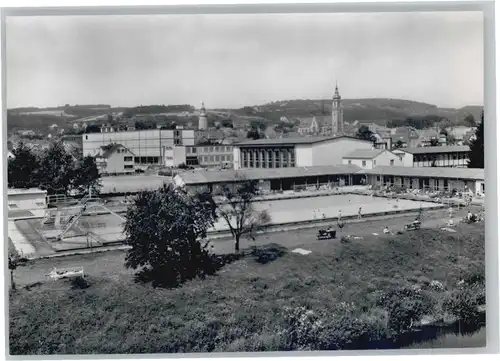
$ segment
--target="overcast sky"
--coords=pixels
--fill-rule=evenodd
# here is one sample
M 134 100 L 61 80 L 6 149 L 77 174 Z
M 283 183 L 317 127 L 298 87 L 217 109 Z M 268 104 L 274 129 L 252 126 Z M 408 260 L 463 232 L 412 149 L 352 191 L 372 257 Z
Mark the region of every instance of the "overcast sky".
M 389 97 L 427 102 L 441 106 L 457 107 L 483 104 L 483 25 L 481 13 L 462 12 L 430 13 L 331 14 L 197 15 L 14 17 L 7 19 L 7 107 L 102 103 L 117 106 L 133 106 L 143 104 L 190 104 L 198 106 L 203 99 L 208 108 L 256 105 L 276 100 L 332 97 L 336 79 L 343 98 Z

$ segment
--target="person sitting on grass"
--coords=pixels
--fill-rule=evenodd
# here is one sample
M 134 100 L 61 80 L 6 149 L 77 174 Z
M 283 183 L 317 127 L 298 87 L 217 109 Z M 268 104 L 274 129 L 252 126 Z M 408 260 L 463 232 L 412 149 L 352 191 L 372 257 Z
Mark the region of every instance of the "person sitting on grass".
M 386 234 L 390 234 L 390 231 L 388 227 L 386 225 L 383 230 L 383 233 Z

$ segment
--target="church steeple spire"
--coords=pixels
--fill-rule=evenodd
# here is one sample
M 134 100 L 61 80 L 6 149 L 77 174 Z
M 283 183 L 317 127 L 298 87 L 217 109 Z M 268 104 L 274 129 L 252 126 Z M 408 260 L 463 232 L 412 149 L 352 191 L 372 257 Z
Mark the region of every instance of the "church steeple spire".
M 341 97 L 338 88 L 338 84 L 336 80 L 334 95 L 332 101 L 332 123 L 331 127 L 332 131 L 332 135 L 343 135 L 343 111 L 341 101 Z
M 332 98 L 336 99 L 340 99 L 341 98 L 339 93 L 337 80 L 336 81 L 335 86 L 334 97 Z

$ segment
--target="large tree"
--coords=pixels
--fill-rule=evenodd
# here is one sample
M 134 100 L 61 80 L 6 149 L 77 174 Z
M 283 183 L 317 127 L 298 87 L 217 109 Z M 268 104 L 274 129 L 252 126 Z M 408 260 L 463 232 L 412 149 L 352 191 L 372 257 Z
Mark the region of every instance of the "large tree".
M 247 138 L 251 139 L 256 140 L 261 138 L 261 134 L 259 130 L 260 129 L 255 128 L 251 128 L 247 133 Z
M 73 156 L 68 153 L 61 142 L 53 142 L 50 146 L 44 153 L 41 160 L 40 175 L 40 187 L 45 190 L 47 190 L 48 195 L 55 194 L 62 194 L 69 195 L 72 188 L 73 181 L 75 178 L 75 164 Z
M 476 130 L 475 134 L 475 138 L 471 141 L 469 155 L 468 168 L 484 168 L 484 111 L 481 114 L 481 120 Z
M 208 230 L 214 223 L 216 206 L 211 195 L 207 193 L 189 194 L 182 190 L 176 189 L 170 185 L 166 185 L 158 190 L 139 193 L 134 202 L 127 210 L 124 230 L 126 237 L 124 242 L 131 247 L 126 256 L 125 264 L 127 268 L 138 269 L 136 279 L 145 282 L 152 282 L 153 286 L 174 287 L 187 280 L 207 274 L 213 274 L 216 270 L 213 258 L 208 249 L 208 242 L 204 241 Z
M 80 157 L 76 162 L 76 166 L 72 183 L 72 189 L 76 194 L 80 195 L 87 194 L 90 190 L 93 197 L 99 195 L 102 186 L 99 171 L 95 161 L 95 158 L 90 156 L 86 156 L 84 157 Z
M 240 240 L 243 235 L 255 240 L 256 233 L 264 226 L 270 222 L 270 215 L 265 211 L 256 211 L 253 206 L 253 202 L 258 194 L 258 182 L 251 180 L 237 179 L 238 183 L 226 184 L 221 187 L 221 203 L 218 208 L 218 215 L 223 218 L 227 224 L 234 239 L 236 252 L 240 252 Z
M 40 161 L 36 155 L 27 147 L 22 143 L 21 143 L 12 150 L 14 157 L 13 159 L 9 159 L 8 164 L 8 186 L 12 188 L 24 188 L 39 187 Z
M 476 126 L 476 121 L 473 115 L 471 114 L 469 114 L 464 118 L 463 123 L 467 126 L 472 127 Z
M 363 140 L 368 140 L 374 142 L 376 141 L 376 138 L 374 134 L 366 125 L 361 125 L 363 126 L 360 126 L 356 134 L 356 137 Z

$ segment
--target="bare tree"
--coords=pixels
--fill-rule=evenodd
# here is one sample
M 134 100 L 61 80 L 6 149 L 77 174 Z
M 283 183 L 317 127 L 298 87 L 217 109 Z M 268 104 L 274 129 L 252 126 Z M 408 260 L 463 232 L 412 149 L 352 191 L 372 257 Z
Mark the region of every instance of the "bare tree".
M 231 184 L 226 184 L 221 187 L 222 202 L 219 206 L 218 210 L 219 216 L 223 218 L 227 224 L 234 239 L 235 243 L 235 251 L 239 253 L 240 247 L 240 240 L 242 236 L 246 236 L 255 241 L 256 233 L 269 223 L 271 219 L 267 211 L 256 211 L 253 206 L 253 202 L 258 194 L 258 183 L 255 181 L 245 180 L 240 178 L 238 181 Z

